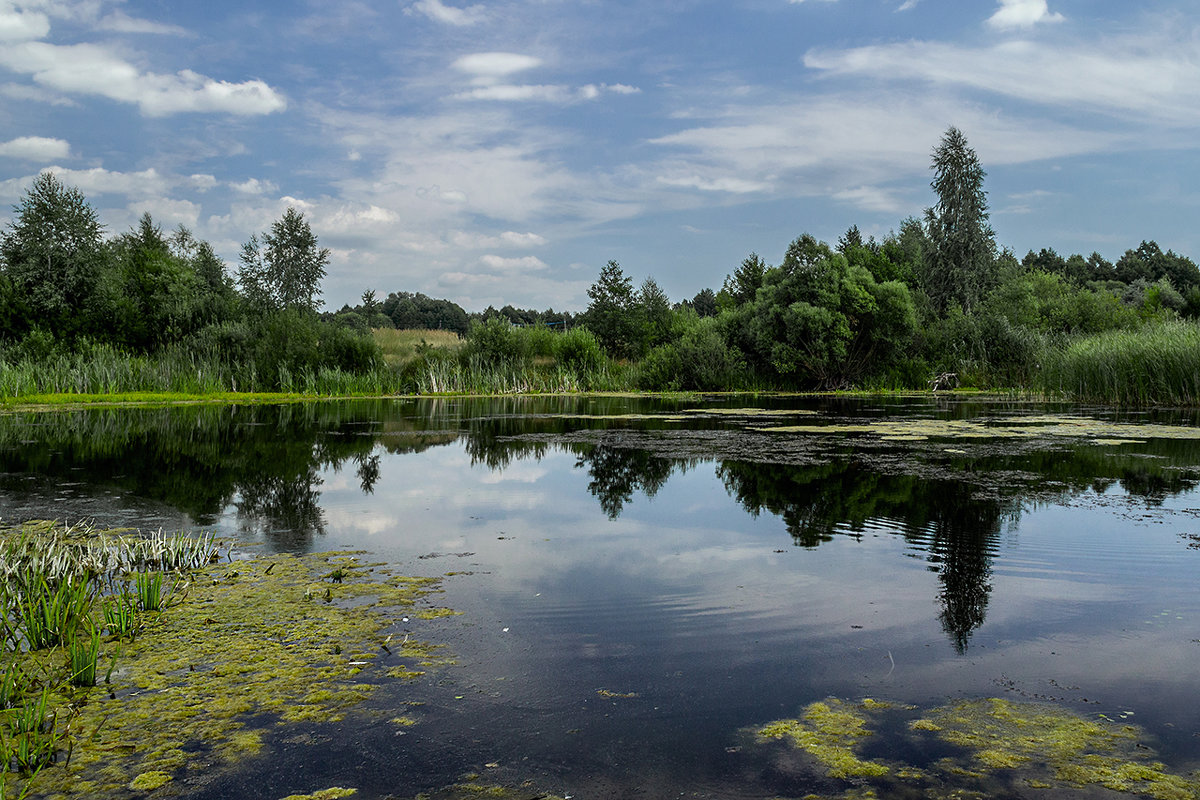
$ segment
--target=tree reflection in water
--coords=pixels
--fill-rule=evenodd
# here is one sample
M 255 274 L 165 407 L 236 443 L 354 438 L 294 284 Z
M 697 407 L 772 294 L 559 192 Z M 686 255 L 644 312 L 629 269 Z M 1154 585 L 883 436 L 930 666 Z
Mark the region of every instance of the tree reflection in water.
M 208 406 L 12 414 L 0 419 L 0 504 L 16 503 L 35 484 L 89 483 L 105 492 L 163 502 L 207 526 L 232 507 L 243 530 L 263 537 L 279 550 L 304 551 L 326 530 L 321 490 L 323 473 L 351 468 L 362 493 L 372 494 L 387 466 L 381 454 L 402 455 L 450 445 L 463 447 L 473 465 L 499 471 L 519 460 L 543 458 L 552 451 L 568 452 L 588 477 L 587 489 L 608 519 L 617 519 L 637 493 L 653 498 L 674 475 L 711 462 L 728 493 L 751 515 L 778 515 L 797 547 L 814 548 L 840 535 L 861 536 L 866 530 L 894 530 L 922 553 L 939 580 L 940 621 L 955 648 L 963 653 L 987 614 L 993 562 L 1004 523 L 1017 520 L 1024 504 L 1049 499 L 1059 501 L 1086 490 L 1101 492 L 1116 481 L 1130 494 L 1152 505 L 1196 485 L 1194 465 L 1200 462 L 1200 442 L 1153 440 L 1129 452 L 1054 441 L 1043 448 L 994 448 L 950 460 L 939 448 L 901 450 L 889 461 L 871 460 L 879 452 L 833 436 L 807 454 L 807 465 L 727 458 L 674 457 L 670 444 L 681 423 L 622 418 L 630 401 L 619 398 L 450 398 L 433 400 L 331 402 L 274 406 Z M 652 438 L 653 450 L 622 434 L 633 428 Z M 672 410 L 670 403 L 645 401 L 653 411 Z M 694 428 L 717 423 L 688 422 Z M 0 516 L 14 516 L 1 504 Z

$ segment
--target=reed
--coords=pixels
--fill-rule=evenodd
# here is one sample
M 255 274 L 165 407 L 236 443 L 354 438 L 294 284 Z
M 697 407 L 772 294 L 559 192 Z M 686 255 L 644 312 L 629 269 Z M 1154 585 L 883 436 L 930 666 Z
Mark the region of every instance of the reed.
M 165 606 L 164 598 L 162 593 L 163 577 L 162 572 L 140 572 L 135 574 L 134 591 L 140 608 L 145 611 L 154 612 L 162 610 Z
M 1116 330 L 1076 340 L 1048 356 L 1042 371 L 1042 387 L 1047 393 L 1078 401 L 1107 403 L 1125 406 L 1146 406 L 1157 405 L 1190 406 L 1200 405 L 1200 325 L 1192 322 L 1171 321 L 1129 330 Z

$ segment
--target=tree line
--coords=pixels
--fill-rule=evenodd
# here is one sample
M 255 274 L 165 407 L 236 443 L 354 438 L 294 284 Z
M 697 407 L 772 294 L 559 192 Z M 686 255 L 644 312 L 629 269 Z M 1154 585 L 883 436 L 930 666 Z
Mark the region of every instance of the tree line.
M 502 307 L 471 313 L 449 300 L 403 291 L 363 293 L 360 304 L 322 313 L 321 286 L 330 258 L 301 212 L 290 208 L 266 230 L 244 243 L 235 272 L 184 226 L 165 234 L 148 213 L 128 232 L 109 238 L 83 195 L 46 172 L 34 180 L 0 239 L 0 394 L 73 385 L 70 377 L 20 376 L 4 366 L 42 364 L 57 357 L 61 372 L 79 372 L 86 364 L 124 364 L 122 376 L 146 372 L 135 359 L 150 359 L 159 377 L 116 380 L 128 383 L 246 390 L 326 388 L 328 392 L 509 391 L 639 388 L 657 390 L 912 388 L 952 384 L 980 387 L 1030 387 L 1056 391 L 1088 381 L 1114 381 L 1112 364 L 1124 363 L 1126 384 L 1145 384 L 1142 361 L 1165 363 L 1164 345 L 1179 382 L 1200 371 L 1192 321 L 1200 315 L 1200 270 L 1190 259 L 1145 240 L 1112 263 L 1098 254 L 1062 256 L 1048 247 L 1021 257 L 998 245 L 990 225 L 984 170 L 962 132 L 951 126 L 931 153 L 935 204 L 877 241 L 852 225 L 832 246 L 805 232 L 790 243 L 775 266 L 752 252 L 716 286 L 674 303 L 651 276 L 637 285 L 616 260 L 602 267 L 583 313 Z M 370 331 L 381 328 L 441 329 L 458 333 L 466 342 L 457 353 L 419 351 L 412 363 L 387 365 Z M 1200 384 L 1162 396 L 1200 403 Z M 109 386 L 115 382 L 97 379 L 73 384 Z

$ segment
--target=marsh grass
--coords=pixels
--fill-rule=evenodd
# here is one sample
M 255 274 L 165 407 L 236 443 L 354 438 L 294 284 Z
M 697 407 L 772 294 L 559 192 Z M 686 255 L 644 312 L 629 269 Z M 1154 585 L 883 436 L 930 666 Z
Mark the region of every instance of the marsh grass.
M 1135 330 L 1118 330 L 1076 340 L 1048 357 L 1041 374 L 1045 392 L 1078 401 L 1109 403 L 1125 406 L 1169 405 L 1188 406 L 1200 404 L 1200 325 L 1193 322 L 1173 321 L 1146 326 Z
M 139 606 L 143 611 L 154 612 L 162 610 L 167 605 L 162 593 L 163 579 L 163 574 L 159 572 L 140 572 L 135 574 L 134 589 Z
M 76 635 L 69 645 L 70 669 L 70 684 L 79 687 L 90 687 L 96 685 L 96 670 L 100 647 L 100 627 L 90 623 L 83 625 L 82 635 Z
M 457 353 L 463 346 L 463 341 L 456 332 L 442 330 L 420 329 L 397 330 L 393 329 L 372 329 L 372 336 L 382 352 L 385 363 L 390 367 L 399 368 L 416 357 L 419 352 L 430 349 L 453 353 Z
M 4 712 L 4 720 L 0 727 L 0 767 L 5 771 L 19 772 L 25 775 L 33 774 L 55 760 L 61 735 L 57 727 L 57 713 L 50 710 L 49 702 L 51 690 L 47 685 L 30 700 Z
M 141 621 L 137 611 L 137 600 L 127 587 L 122 587 L 119 593 L 113 597 L 105 600 L 103 606 L 105 624 L 109 634 L 117 640 L 134 639 L 141 627 Z

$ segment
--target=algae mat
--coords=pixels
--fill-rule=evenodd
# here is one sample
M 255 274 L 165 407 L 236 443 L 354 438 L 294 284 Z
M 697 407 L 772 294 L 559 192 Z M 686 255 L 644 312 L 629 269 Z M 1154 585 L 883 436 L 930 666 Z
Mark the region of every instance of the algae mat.
M 1014 702 L 997 698 L 966 700 L 922 713 L 912 707 L 868 699 L 855 703 L 832 698 L 805 706 L 798 718 L 779 720 L 748 732 L 751 746 L 762 746 L 773 740 L 784 742 L 793 756 L 782 768 L 797 774 L 813 774 L 857 786 L 827 797 L 938 797 L 979 798 L 1016 795 L 1071 796 L 1102 790 L 1128 796 L 1146 796 L 1162 800 L 1193 800 L 1200 795 L 1200 774 L 1175 775 L 1158 759 L 1140 728 L 1099 717 L 1085 717 L 1055 704 Z M 940 754 L 923 764 L 906 764 L 878 754 L 898 751 Z M 864 755 L 867 745 L 875 738 L 883 739 L 870 759 Z M 902 749 L 895 737 L 907 739 Z
M 31 795 L 47 797 L 177 795 L 263 750 L 269 732 L 293 723 L 337 721 L 387 681 L 411 679 L 447 662 L 437 646 L 404 636 L 400 642 L 388 637 L 388 630 L 404 619 L 409 627 L 454 612 L 428 605 L 429 594 L 438 591 L 438 579 L 397 576 L 381 565 L 364 563 L 355 552 L 314 556 L 276 555 L 208 567 L 176 587 L 177 602 L 148 624 L 133 642 L 109 642 L 101 658 L 105 665 L 116 658 L 108 683 L 58 696 L 60 718 L 70 718 L 66 757 L 45 768 L 31 780 Z

